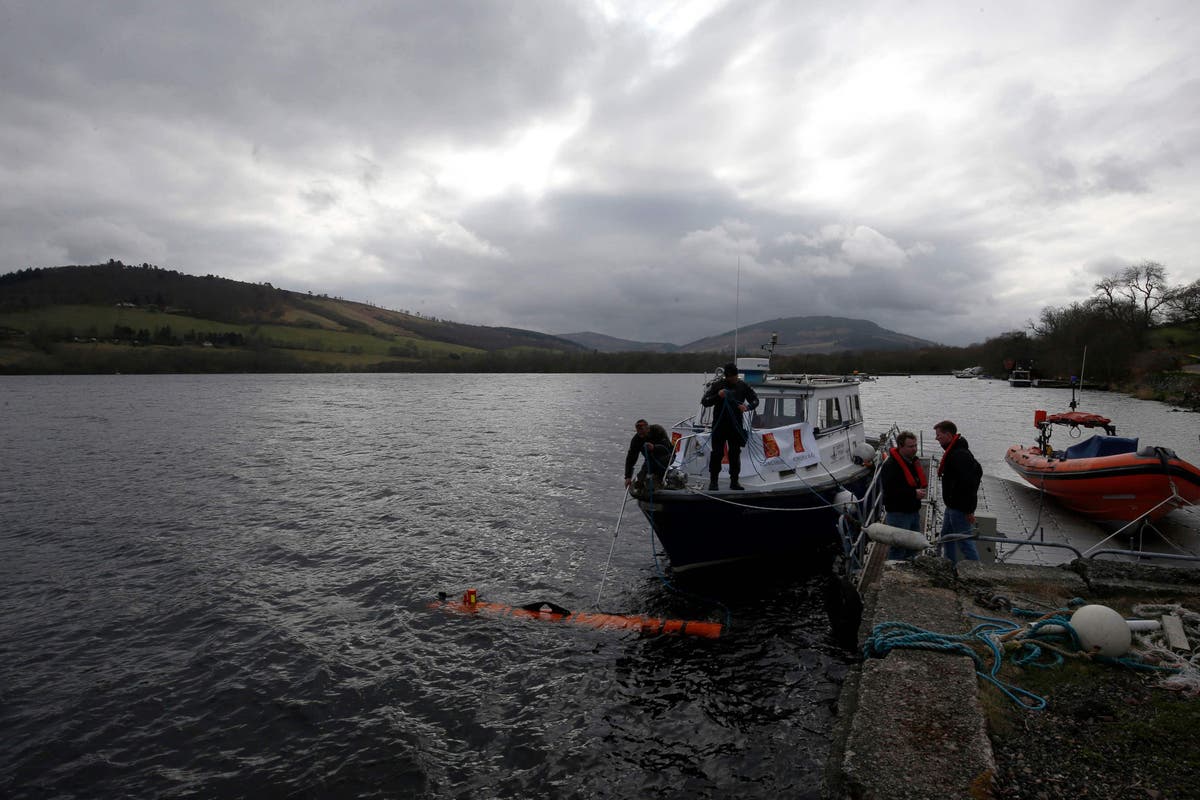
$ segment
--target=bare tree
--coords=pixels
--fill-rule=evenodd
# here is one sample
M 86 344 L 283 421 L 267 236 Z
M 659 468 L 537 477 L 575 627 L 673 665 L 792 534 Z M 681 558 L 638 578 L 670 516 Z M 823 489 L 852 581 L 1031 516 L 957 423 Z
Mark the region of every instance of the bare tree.
M 1189 284 L 1169 291 L 1166 302 L 1166 316 L 1169 321 L 1177 323 L 1196 321 L 1200 321 L 1200 279 Z
M 1164 304 L 1168 303 L 1170 292 L 1166 282 L 1166 269 L 1162 264 L 1151 261 L 1144 261 L 1139 264 L 1127 267 L 1118 274 L 1104 278 L 1095 284 L 1094 289 L 1098 294 L 1091 301 L 1093 305 L 1115 320 L 1129 325 L 1137 331 L 1147 331 L 1157 322 Z

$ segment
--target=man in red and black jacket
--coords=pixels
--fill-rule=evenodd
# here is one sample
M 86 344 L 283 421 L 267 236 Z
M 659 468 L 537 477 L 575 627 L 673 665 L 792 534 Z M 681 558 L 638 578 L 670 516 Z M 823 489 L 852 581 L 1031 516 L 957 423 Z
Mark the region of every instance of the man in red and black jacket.
M 885 523 L 892 526 L 920 532 L 920 515 L 921 503 L 926 495 L 927 479 L 920 461 L 917 457 L 918 443 L 916 435 L 909 431 L 902 431 L 896 437 L 896 445 L 889 450 L 889 454 L 881 468 L 880 482 L 883 494 L 883 501 L 886 512 Z M 888 559 L 905 559 L 916 555 L 915 551 L 892 545 L 888 553 Z

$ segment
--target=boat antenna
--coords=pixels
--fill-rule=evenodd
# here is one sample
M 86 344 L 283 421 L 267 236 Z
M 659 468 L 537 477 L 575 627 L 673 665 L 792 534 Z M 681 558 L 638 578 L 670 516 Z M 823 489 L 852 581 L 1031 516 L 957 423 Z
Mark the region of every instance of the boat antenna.
M 1083 355 L 1080 373 L 1078 381 L 1078 392 L 1081 397 L 1086 363 L 1086 358 L 1087 348 L 1085 344 L 1083 351 Z M 1076 386 L 1072 385 L 1072 399 L 1069 405 L 1072 411 L 1076 410 L 1078 404 L 1076 398 Z
M 737 278 L 735 286 L 735 324 L 734 335 L 733 358 L 736 363 L 738 348 L 739 319 L 740 311 L 740 254 L 737 261 Z

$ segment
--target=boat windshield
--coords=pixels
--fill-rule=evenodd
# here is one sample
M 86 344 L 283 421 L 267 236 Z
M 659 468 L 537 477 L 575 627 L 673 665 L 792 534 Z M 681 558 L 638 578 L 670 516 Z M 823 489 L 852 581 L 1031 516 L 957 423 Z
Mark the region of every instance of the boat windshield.
M 756 410 L 753 422 L 754 427 L 764 429 L 781 427 L 806 421 L 806 398 L 797 396 L 783 397 L 760 396 L 760 404 Z

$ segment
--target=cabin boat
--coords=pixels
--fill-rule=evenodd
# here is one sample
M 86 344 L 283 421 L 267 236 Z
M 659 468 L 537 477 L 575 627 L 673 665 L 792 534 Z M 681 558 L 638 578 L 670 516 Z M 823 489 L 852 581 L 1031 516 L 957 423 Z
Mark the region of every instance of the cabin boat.
M 630 490 L 677 573 L 754 559 L 808 555 L 838 541 L 838 520 L 869 488 L 878 454 L 865 436 L 858 381 L 839 376 L 770 374 L 770 357 L 737 358 L 741 378 L 755 390 L 759 407 L 744 413 L 748 440 L 741 452 L 740 490 L 708 490 L 712 408 L 703 408 L 670 428 L 675 452 L 662 482 L 635 482 Z M 696 394 L 696 404 L 710 383 L 724 379 L 723 369 L 717 368 Z M 729 487 L 727 465 L 723 465 L 719 487 Z
M 1024 369 L 1015 369 L 1010 372 L 1009 379 L 1009 383 L 1010 387 L 1032 387 L 1032 382 L 1031 371 Z
M 1032 446 L 1012 446 L 1006 453 L 1005 462 L 1026 481 L 1071 510 L 1106 524 L 1121 525 L 1141 520 L 1152 522 L 1177 508 L 1200 502 L 1200 469 L 1182 459 L 1171 449 L 1161 446 L 1139 446 L 1138 438 L 1120 437 L 1110 419 L 1099 415 L 1077 411 L 1073 392 L 1070 412 L 1049 415 L 1040 410 L 1035 412 L 1034 425 L 1039 431 L 1037 443 Z M 1082 429 L 1100 429 L 1104 431 L 1061 450 L 1055 450 L 1049 443 L 1054 426 L 1063 426 L 1075 431 Z

